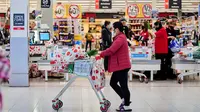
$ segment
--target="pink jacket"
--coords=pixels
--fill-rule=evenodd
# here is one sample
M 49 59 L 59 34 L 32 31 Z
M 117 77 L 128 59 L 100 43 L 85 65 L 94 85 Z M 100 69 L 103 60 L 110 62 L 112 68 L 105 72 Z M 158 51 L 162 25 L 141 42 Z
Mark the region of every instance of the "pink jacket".
M 105 51 L 101 52 L 100 56 L 102 57 L 109 56 L 108 61 L 108 70 L 109 72 L 113 72 L 122 70 L 131 68 L 131 66 L 129 54 L 128 45 L 126 36 L 122 33 L 121 33 L 117 35 L 114 39 L 113 43 L 110 48 L 106 49 Z

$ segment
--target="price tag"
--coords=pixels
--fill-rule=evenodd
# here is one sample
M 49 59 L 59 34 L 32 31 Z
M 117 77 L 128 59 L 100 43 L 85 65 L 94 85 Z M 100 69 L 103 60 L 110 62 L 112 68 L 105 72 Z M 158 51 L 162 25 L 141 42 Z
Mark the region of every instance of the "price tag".
M 139 12 L 139 7 L 135 4 L 131 4 L 133 5 L 128 6 L 127 11 L 129 17 L 132 18 L 136 18 L 138 16 Z
M 80 10 L 78 6 L 79 5 L 71 5 L 69 9 L 69 14 L 71 17 L 72 18 L 78 18 L 80 14 Z

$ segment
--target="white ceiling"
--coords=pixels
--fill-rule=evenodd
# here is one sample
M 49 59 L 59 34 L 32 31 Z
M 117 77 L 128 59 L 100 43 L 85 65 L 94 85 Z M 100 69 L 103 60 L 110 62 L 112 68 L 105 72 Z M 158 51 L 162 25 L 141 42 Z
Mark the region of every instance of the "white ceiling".
M 67 3 L 78 4 L 82 5 L 83 11 L 86 12 L 112 12 L 125 11 L 126 3 L 128 4 L 139 3 L 152 3 L 152 0 L 112 0 L 112 9 L 104 10 L 96 10 L 95 7 L 95 0 L 57 0 L 57 2 L 63 2 Z M 182 8 L 183 12 L 194 12 L 198 10 L 198 3 L 200 3 L 200 0 L 182 0 Z M 157 1 L 156 6 L 157 9 L 162 12 L 167 12 L 176 11 L 178 10 L 166 10 L 164 7 L 164 1 L 166 0 L 154 0 Z M 6 12 L 7 9 L 10 5 L 10 0 L 0 0 L 0 12 Z M 40 0 L 30 0 L 30 11 L 34 10 L 40 7 Z

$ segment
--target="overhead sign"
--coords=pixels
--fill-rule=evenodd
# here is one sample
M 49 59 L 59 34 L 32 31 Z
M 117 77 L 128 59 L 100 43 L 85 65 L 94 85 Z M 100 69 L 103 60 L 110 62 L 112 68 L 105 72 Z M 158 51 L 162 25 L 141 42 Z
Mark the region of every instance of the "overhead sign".
M 82 12 L 81 5 L 69 4 L 64 4 L 58 3 L 60 4 L 54 5 L 54 9 L 53 14 L 54 18 L 59 19 L 65 19 L 69 18 L 78 19 L 82 18 Z
M 41 0 L 41 8 L 50 8 L 51 4 L 51 0 Z
M 131 5 L 129 5 L 127 9 L 127 13 L 130 18 L 136 18 L 139 14 L 139 10 L 140 10 L 138 6 L 139 5 L 133 4 Z
M 54 18 L 58 18 L 59 19 L 63 18 L 67 18 L 66 7 L 67 6 L 62 4 L 58 4 L 54 6 L 54 13 L 53 11 L 54 15 Z
M 82 14 L 81 13 L 81 9 L 80 5 L 70 5 L 69 8 L 69 14 L 71 18 L 75 19 L 76 17 L 76 19 L 81 18 Z
M 152 6 L 149 4 L 144 4 L 142 8 L 142 12 L 145 18 L 150 18 L 152 14 Z
M 126 10 L 126 16 L 128 16 L 130 18 L 151 18 L 152 14 L 152 8 L 151 4 L 132 4 L 128 6 Z
M 16 30 L 24 30 L 25 22 L 25 18 L 24 14 L 20 13 L 22 14 L 13 14 L 13 29 Z
M 169 0 L 165 0 L 165 9 L 168 9 L 169 7 Z
M 96 9 L 111 9 L 112 7 L 112 0 L 95 0 L 95 5 Z
M 171 0 L 167 1 L 169 2 L 169 8 L 172 9 L 182 9 L 182 0 Z

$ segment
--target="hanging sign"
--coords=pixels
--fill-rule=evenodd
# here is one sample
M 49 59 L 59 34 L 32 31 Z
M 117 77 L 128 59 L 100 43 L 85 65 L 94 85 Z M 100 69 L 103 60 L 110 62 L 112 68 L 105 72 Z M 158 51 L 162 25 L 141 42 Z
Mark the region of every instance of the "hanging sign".
M 131 18 L 136 18 L 139 14 L 139 9 L 138 5 L 134 4 L 133 4 L 129 6 L 128 5 L 127 12 L 128 16 Z
M 74 19 L 80 19 L 82 15 L 81 12 L 81 6 L 79 5 L 70 5 L 69 8 L 69 16 Z
M 169 0 L 165 0 L 165 9 L 168 9 L 169 7 Z
M 181 9 L 182 7 L 182 0 L 169 0 L 169 8 L 172 9 Z
M 25 18 L 24 14 L 13 14 L 13 30 L 22 30 L 26 29 L 24 28 L 25 24 Z
M 111 9 L 112 7 L 112 0 L 95 0 L 95 5 L 96 9 Z
M 128 6 L 126 12 L 126 16 L 128 16 L 130 18 L 151 18 L 152 14 L 152 8 L 151 4 L 132 4 Z
M 41 0 L 41 8 L 50 8 L 51 4 L 51 0 Z
M 152 14 L 152 6 L 149 4 L 144 4 L 142 8 L 142 14 L 143 14 L 145 18 L 150 18 Z
M 63 4 L 58 4 L 54 5 L 54 10 L 53 14 L 54 18 L 60 19 L 65 18 L 67 18 L 67 10 L 66 12 L 67 5 Z

